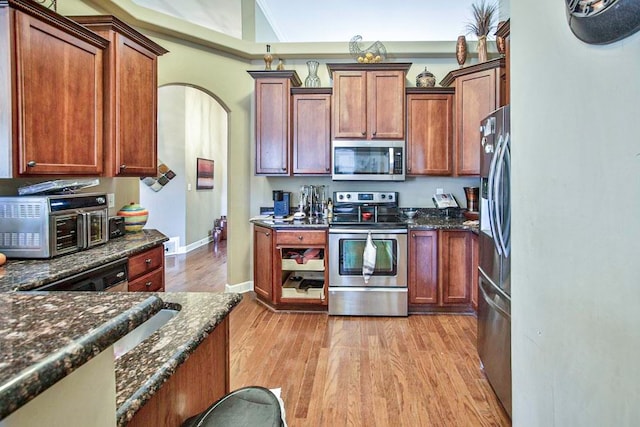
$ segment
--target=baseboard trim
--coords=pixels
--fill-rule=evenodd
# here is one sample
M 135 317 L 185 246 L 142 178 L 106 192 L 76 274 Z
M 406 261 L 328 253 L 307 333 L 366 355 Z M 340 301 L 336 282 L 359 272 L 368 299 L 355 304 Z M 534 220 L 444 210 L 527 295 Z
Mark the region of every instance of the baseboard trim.
M 206 245 L 213 241 L 213 236 L 209 236 L 199 240 L 186 246 L 179 246 L 179 238 L 177 237 L 170 238 L 168 242 L 165 242 L 165 256 L 181 254 L 185 254 L 193 250 Z
M 232 285 L 228 284 L 225 285 L 225 292 L 228 293 L 245 293 L 253 290 L 253 281 L 248 281 L 244 282 Z

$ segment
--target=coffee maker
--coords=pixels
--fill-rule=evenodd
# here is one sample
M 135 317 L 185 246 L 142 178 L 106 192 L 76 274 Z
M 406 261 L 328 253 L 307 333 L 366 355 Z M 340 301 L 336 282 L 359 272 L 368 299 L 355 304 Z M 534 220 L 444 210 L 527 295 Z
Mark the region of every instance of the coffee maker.
M 273 191 L 274 211 L 274 218 L 283 218 L 289 216 L 290 212 L 290 192 L 286 192 L 279 190 L 275 190 L 277 191 Z

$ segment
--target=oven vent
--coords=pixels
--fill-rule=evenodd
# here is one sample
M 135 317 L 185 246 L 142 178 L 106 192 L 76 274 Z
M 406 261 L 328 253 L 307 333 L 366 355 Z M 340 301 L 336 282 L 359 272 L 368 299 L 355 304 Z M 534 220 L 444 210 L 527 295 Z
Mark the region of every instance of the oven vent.
M 0 232 L 0 246 L 4 249 L 31 248 L 40 248 L 40 233 L 22 232 Z
M 5 203 L 0 205 L 0 218 L 7 219 L 27 219 L 40 218 L 42 214 L 42 205 L 33 203 Z

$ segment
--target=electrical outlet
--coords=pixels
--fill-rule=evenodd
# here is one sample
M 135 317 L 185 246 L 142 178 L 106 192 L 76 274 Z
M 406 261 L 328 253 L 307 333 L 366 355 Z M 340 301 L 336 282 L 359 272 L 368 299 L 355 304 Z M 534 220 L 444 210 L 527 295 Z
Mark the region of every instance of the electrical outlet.
M 114 208 L 115 206 L 115 194 L 113 193 L 109 193 L 107 194 L 108 208 Z
M 437 188 L 436 190 L 436 194 L 443 194 L 444 190 L 443 192 L 443 188 Z

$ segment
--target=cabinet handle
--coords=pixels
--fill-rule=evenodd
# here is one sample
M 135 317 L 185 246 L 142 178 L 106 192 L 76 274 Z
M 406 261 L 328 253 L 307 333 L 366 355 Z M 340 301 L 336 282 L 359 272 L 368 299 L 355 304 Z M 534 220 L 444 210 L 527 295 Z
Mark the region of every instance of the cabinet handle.
M 303 240 L 303 236 L 301 235 L 299 235 L 298 238 L 298 240 L 302 241 Z
M 409 166 L 407 169 L 408 172 L 411 172 L 411 168 Z
M 270 236 L 270 233 L 268 232 L 264 233 L 265 235 L 265 236 L 269 237 L 267 236 Z
M 416 234 L 414 233 L 412 233 L 412 238 L 415 238 L 416 236 Z
M 375 131 L 371 134 L 374 136 L 376 136 L 377 132 L 378 131 Z
M 123 170 L 124 170 L 128 167 L 127 166 L 126 164 L 122 164 L 121 166 L 120 164 L 120 169 Z
M 362 134 L 362 136 L 366 136 L 366 131 L 363 131 Z
M 286 167 L 282 167 L 282 170 L 285 171 L 288 169 Z
M 328 173 L 330 171 L 330 167 L 327 167 L 326 170 Z
M 145 259 L 145 263 L 147 264 L 151 264 L 152 260 L 150 258 L 146 258 L 148 259 Z
M 150 286 L 151 288 L 152 283 L 153 282 L 149 281 L 145 283 L 145 287 L 149 288 Z
M 30 167 L 34 167 L 38 164 L 34 161 L 32 160 L 28 162 L 27 161 L 27 166 Z

